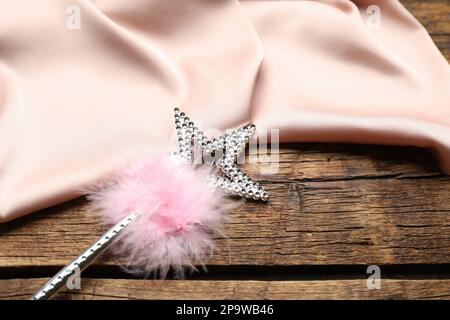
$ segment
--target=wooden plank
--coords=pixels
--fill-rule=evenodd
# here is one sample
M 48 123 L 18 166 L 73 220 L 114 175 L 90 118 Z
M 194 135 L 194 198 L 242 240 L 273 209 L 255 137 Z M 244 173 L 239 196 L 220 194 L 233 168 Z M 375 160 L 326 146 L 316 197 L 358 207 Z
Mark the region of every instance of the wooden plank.
M 388 146 L 312 143 L 310 144 L 283 144 L 279 151 L 264 157 L 261 153 L 257 159 L 257 163 L 247 163 L 242 166 L 243 170 L 256 179 L 271 182 L 283 182 L 311 180 L 321 181 L 330 180 L 346 180 L 359 178 L 422 177 L 427 177 L 441 175 L 441 171 L 435 157 L 432 153 L 424 149 L 409 147 Z M 278 164 L 278 168 L 271 168 L 274 161 Z M 249 160 L 254 160 L 250 154 Z
M 419 20 L 429 33 L 436 34 L 450 34 L 450 26 L 449 22 L 450 12 L 450 2 L 447 0 L 435 0 L 431 1 L 409 0 L 401 0 L 400 2 L 404 5 L 417 20 Z
M 392 154 L 393 149 L 362 146 L 337 146 L 324 146 L 322 150 L 316 145 L 297 150 L 286 148 L 280 152 L 281 167 L 278 176 L 282 178 L 261 180 L 272 196 L 268 204 L 250 201 L 232 212 L 230 221 L 227 225 L 228 240 L 218 239 L 219 250 L 209 264 L 216 265 L 299 265 L 439 263 L 448 263 L 450 259 L 450 177 L 440 176 L 437 167 L 422 164 L 432 161 L 432 157 L 422 158 L 426 153 L 413 148 L 400 149 Z M 0 226 L 0 266 L 40 266 L 65 264 L 78 254 L 104 231 L 84 200 L 79 199 Z M 109 265 L 118 263 L 107 255 L 97 263 Z M 341 148 L 341 153 L 332 148 Z
M 450 61 L 450 34 L 445 34 L 447 35 L 432 35 L 432 38 L 436 45 L 439 49 L 443 55 L 447 60 L 448 61 Z
M 202 299 L 210 300 L 223 299 L 359 299 L 450 299 L 450 280 L 404 280 L 382 279 L 380 290 L 368 290 L 366 279 L 345 280 L 291 281 L 216 281 L 140 280 L 106 279 L 89 279 L 82 279 L 80 290 L 62 292 L 55 298 L 60 299 L 181 299 L 189 300 Z M 0 280 L 0 299 L 28 299 L 48 279 L 41 278 L 37 279 L 24 279 Z

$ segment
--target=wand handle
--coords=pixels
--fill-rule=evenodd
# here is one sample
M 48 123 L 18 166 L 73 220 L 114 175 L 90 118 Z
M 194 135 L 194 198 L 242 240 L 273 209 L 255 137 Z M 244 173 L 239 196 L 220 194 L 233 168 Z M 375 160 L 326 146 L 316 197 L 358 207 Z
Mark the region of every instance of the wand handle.
M 81 272 L 94 262 L 117 238 L 125 228 L 140 215 L 137 213 L 131 213 L 111 228 L 103 235 L 90 247 L 68 265 L 61 270 L 40 289 L 32 296 L 31 300 L 46 300 L 50 299 L 64 286 L 71 275 L 76 271 Z

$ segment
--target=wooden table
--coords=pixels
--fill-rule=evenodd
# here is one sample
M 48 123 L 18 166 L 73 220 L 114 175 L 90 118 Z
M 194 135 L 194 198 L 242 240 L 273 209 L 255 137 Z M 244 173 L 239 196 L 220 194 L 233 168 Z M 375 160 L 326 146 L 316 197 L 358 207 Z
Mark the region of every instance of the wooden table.
M 282 145 L 280 152 L 280 172 L 274 176 L 261 176 L 259 165 L 245 165 L 244 170 L 261 181 L 271 194 L 271 201 L 266 204 L 251 201 L 233 212 L 227 228 L 229 240 L 218 239 L 219 251 L 211 261 L 207 272 L 196 273 L 185 280 L 147 280 L 135 278 L 121 272 L 113 258 L 106 254 L 93 266 L 82 274 L 81 290 L 62 292 L 57 298 L 70 299 L 280 299 L 312 299 L 319 298 L 342 299 L 412 299 L 450 299 L 450 178 L 442 174 L 432 155 L 426 151 L 415 148 L 325 144 Z M 92 213 L 88 211 L 85 199 L 78 199 L 0 226 L 0 299 L 26 299 L 52 275 L 77 255 L 103 232 Z M 450 60 L 450 2 L 445 0 L 425 1 L 401 1 L 426 27 L 445 56 Z M 368 290 L 366 268 L 370 265 L 379 265 L 381 272 L 381 290 Z

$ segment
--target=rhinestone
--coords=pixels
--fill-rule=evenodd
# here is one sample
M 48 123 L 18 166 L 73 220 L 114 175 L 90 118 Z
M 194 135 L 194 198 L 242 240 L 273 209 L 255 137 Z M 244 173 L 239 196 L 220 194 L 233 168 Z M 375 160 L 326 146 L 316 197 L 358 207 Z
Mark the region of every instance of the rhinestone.
M 255 182 L 238 168 L 236 162 L 240 152 L 245 149 L 245 147 L 250 138 L 254 135 L 256 127 L 252 124 L 236 129 L 217 138 L 210 140 L 200 131 L 185 113 L 176 108 L 174 110 L 175 125 L 177 133 L 179 151 L 173 153 L 182 158 L 184 162 L 192 164 L 193 160 L 192 151 L 193 145 L 201 150 L 205 154 L 209 154 L 217 156 L 216 152 L 220 152 L 220 158 L 215 161 L 216 167 L 222 169 L 224 177 L 214 177 L 208 180 L 211 185 L 221 188 L 227 192 L 245 197 L 267 201 L 269 196 L 259 184 Z

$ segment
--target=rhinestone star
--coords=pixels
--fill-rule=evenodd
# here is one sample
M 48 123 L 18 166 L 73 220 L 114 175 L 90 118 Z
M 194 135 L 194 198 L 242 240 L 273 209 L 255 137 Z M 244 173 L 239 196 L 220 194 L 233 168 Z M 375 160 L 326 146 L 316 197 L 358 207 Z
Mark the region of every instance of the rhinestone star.
M 188 163 L 192 163 L 193 159 L 192 151 L 192 147 L 196 146 L 205 154 L 211 155 L 217 152 L 223 156 L 214 163 L 220 171 L 219 175 L 210 177 L 211 184 L 215 187 L 221 188 L 226 192 L 230 194 L 257 200 L 267 201 L 269 196 L 263 187 L 249 177 L 237 167 L 237 158 L 254 134 L 256 129 L 253 124 L 249 124 L 224 134 L 217 138 L 209 139 L 199 130 L 185 113 L 180 111 L 178 107 L 174 109 L 175 124 L 178 140 L 178 151 L 175 153 Z

